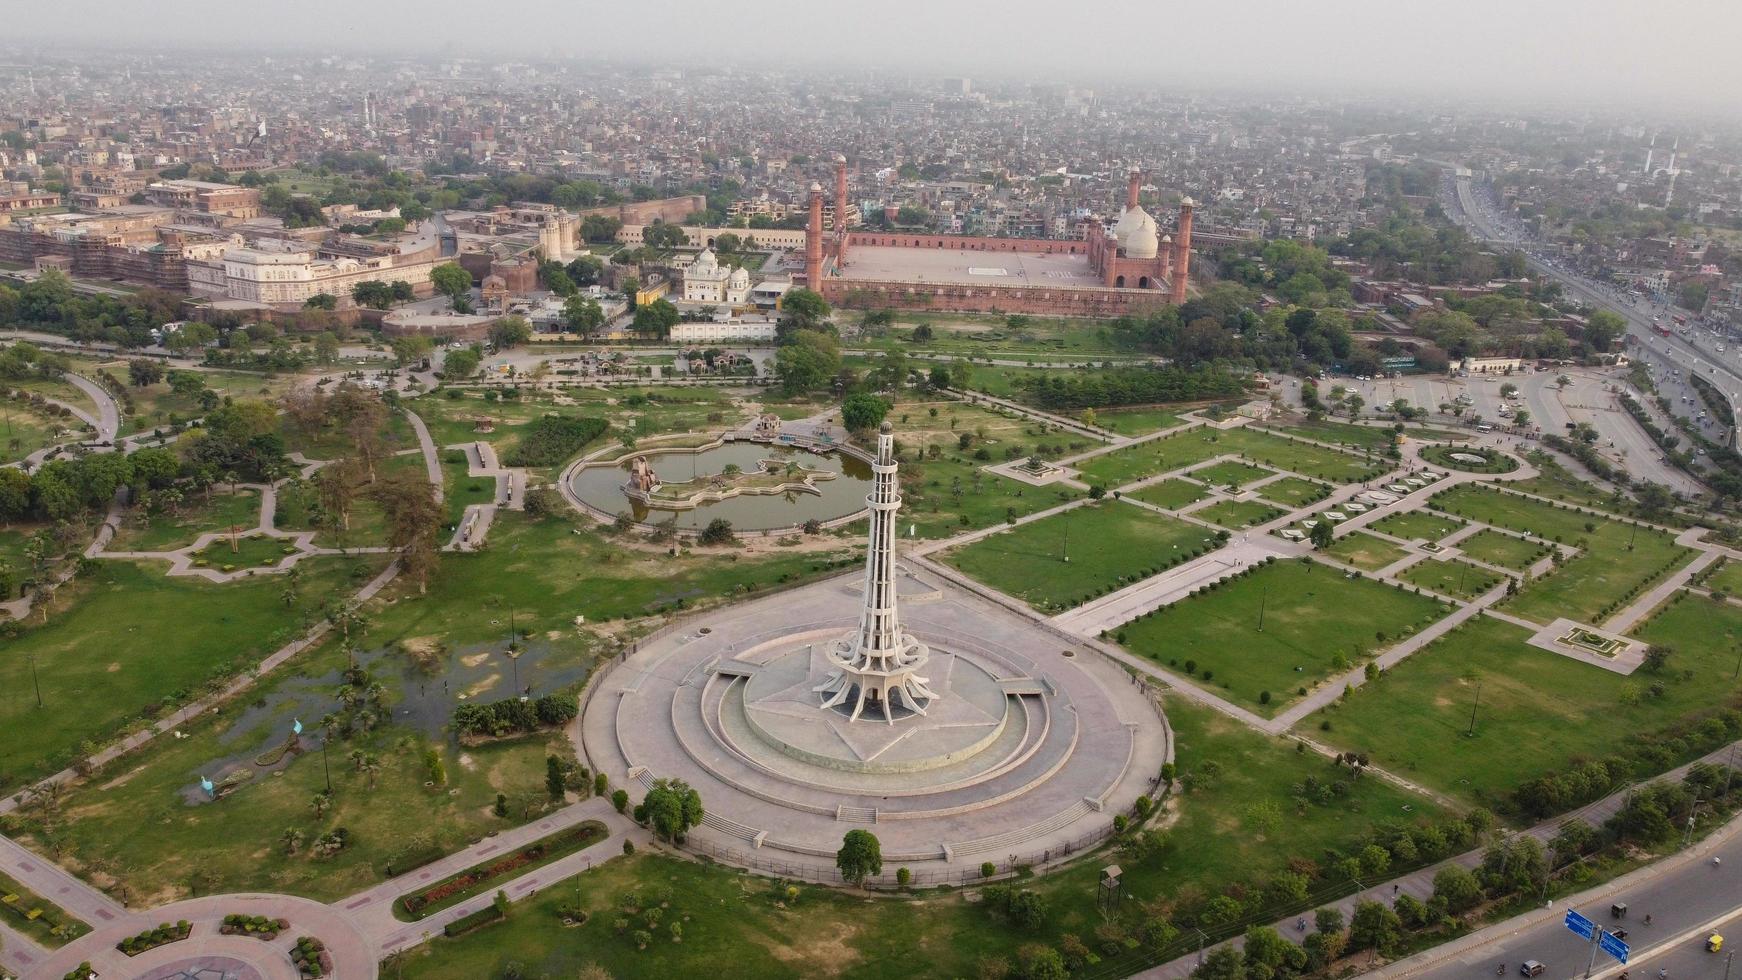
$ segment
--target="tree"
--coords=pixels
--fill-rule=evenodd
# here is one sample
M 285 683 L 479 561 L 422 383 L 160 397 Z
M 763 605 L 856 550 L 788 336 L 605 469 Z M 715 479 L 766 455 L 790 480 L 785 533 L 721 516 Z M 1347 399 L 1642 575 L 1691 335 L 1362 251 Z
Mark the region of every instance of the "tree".
M 836 864 L 844 880 L 850 884 L 862 885 L 867 878 L 881 873 L 882 862 L 880 842 L 874 834 L 861 828 L 847 831 L 843 838 L 843 843 L 836 856 Z
M 1667 646 L 1659 644 L 1648 645 L 1641 664 L 1642 668 L 1651 673 L 1660 673 L 1667 667 L 1673 649 Z
M 661 249 L 673 249 L 688 243 L 688 238 L 680 226 L 657 221 L 643 229 L 643 242 L 647 247 Z
M 337 360 L 340 349 L 338 338 L 330 331 L 324 331 L 317 335 L 314 342 L 315 356 L 316 363 L 324 366 L 333 364 Z
M 453 306 L 457 309 L 462 301 L 469 293 L 473 284 L 472 275 L 456 262 L 448 262 L 434 267 L 430 273 L 430 281 L 438 292 L 449 297 Z
M 631 329 L 645 337 L 664 338 L 669 334 L 671 328 L 681 320 L 681 314 L 674 305 L 662 297 L 637 308 L 632 320 Z
M 388 479 L 380 482 L 370 496 L 382 506 L 387 520 L 387 545 L 398 552 L 401 569 L 417 581 L 420 595 L 427 591 L 428 578 L 435 566 L 439 552 L 438 534 L 446 519 L 446 508 L 436 500 L 429 485 L 420 480 L 404 479 Z
M 1357 903 L 1350 925 L 1349 936 L 1349 947 L 1356 949 L 1373 949 L 1383 954 L 1395 947 L 1402 934 L 1402 923 L 1395 911 L 1378 901 L 1363 901 Z
M 1482 899 L 1481 887 L 1474 874 L 1462 866 L 1450 865 L 1435 875 L 1433 896 L 1444 903 L 1448 911 L 1455 913 L 1463 912 L 1473 907 Z
M 849 431 L 859 432 L 874 429 L 882 423 L 891 407 L 888 401 L 878 396 L 862 393 L 855 393 L 848 396 L 843 402 L 841 414 L 842 422 Z
M 786 292 L 780 299 L 780 314 L 778 329 L 783 335 L 800 330 L 819 330 L 828 319 L 831 311 L 830 306 L 821 294 L 809 288 L 795 288 Z
M 447 352 L 440 374 L 444 380 L 461 380 L 471 376 L 477 369 L 482 359 L 482 354 L 475 346 Z
M 1591 349 L 1598 352 L 1605 352 L 1609 350 L 1616 338 L 1624 335 L 1626 331 L 1626 322 L 1620 315 L 1608 310 L 1595 310 L 1588 318 L 1584 331 L 1584 339 Z
M 337 309 L 337 297 L 328 293 L 320 293 L 309 297 L 305 300 L 304 307 L 309 309 L 332 311 Z
M 1357 394 L 1351 394 L 1345 401 L 1345 407 L 1348 414 L 1351 419 L 1357 419 L 1361 411 L 1365 404 L 1364 398 Z
M 699 793 L 682 780 L 660 778 L 649 789 L 642 803 L 649 822 L 656 834 L 669 841 L 680 841 L 688 830 L 700 824 L 703 818 L 703 806 Z
M 430 337 L 423 335 L 404 335 L 393 338 L 390 345 L 397 366 L 404 368 L 410 367 L 427 359 L 434 350 L 434 342 Z
M 589 338 L 604 324 L 605 318 L 602 309 L 597 301 L 589 297 L 577 293 L 568 297 L 564 302 L 563 317 L 566 324 L 571 331 Z
M 556 754 L 547 755 L 546 780 L 546 791 L 552 801 L 559 801 L 563 799 L 566 791 L 566 778 L 561 759 Z
M 525 343 L 530 340 L 532 333 L 530 325 L 522 316 L 508 316 L 498 320 L 490 326 L 488 335 L 491 343 L 497 350 L 505 350 Z
M 735 542 L 734 528 L 730 521 L 724 518 L 715 518 L 706 526 L 698 536 L 698 544 L 705 546 L 728 545 Z
M 1018 951 L 1017 956 L 1020 975 L 1025 980 L 1067 980 L 1070 974 L 1059 951 L 1055 948 L 1037 943 L 1030 943 L 1022 946 Z
M 162 365 L 155 361 L 147 359 L 133 359 L 128 362 L 128 370 L 130 383 L 136 387 L 146 387 L 164 379 L 165 371 Z
M 1330 546 L 1334 540 L 1334 534 L 1331 523 L 1321 517 L 1310 531 L 1310 540 L 1314 547 L 1321 550 Z
M 1286 939 L 1271 926 L 1253 926 L 1248 929 L 1244 938 L 1243 952 L 1249 976 L 1288 976 L 1305 968 L 1307 958 L 1305 950 Z M 1254 971 L 1260 967 L 1269 972 Z
M 806 329 L 797 331 L 790 342 L 778 347 L 775 360 L 775 375 L 780 380 L 784 393 L 791 395 L 808 393 L 825 385 L 841 371 L 841 357 L 839 344 L 833 336 L 819 331 Z
M 1190 975 L 1194 980 L 1246 980 L 1245 957 L 1240 950 L 1230 945 L 1222 945 L 1208 952 L 1201 963 L 1193 969 Z

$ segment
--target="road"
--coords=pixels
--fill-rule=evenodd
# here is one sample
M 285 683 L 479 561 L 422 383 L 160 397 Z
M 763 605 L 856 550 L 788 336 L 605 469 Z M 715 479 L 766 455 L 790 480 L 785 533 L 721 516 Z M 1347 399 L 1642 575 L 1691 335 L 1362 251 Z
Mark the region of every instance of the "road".
M 1683 863 L 1642 883 L 1596 891 L 1578 910 L 1606 928 L 1615 925 L 1608 912 L 1611 902 L 1627 904 L 1626 940 L 1632 948 L 1630 970 L 1642 980 L 1655 976 L 1659 969 L 1668 969 L 1671 980 L 1723 976 L 1725 958 L 1704 952 L 1705 931 L 1714 919 L 1722 920 L 1716 929 L 1729 940 L 1742 942 L 1742 834 L 1721 843 L 1711 853 L 1724 861 L 1717 868 L 1704 858 Z M 1509 977 L 1517 977 L 1516 964 L 1531 958 L 1545 964 L 1544 980 L 1562 980 L 1583 975 L 1590 958 L 1590 943 L 1567 930 L 1561 921 L 1564 908 L 1498 939 L 1409 975 L 1422 980 L 1481 980 L 1495 975 L 1497 964 L 1507 964 Z M 1611 975 L 1619 972 L 1614 961 L 1599 952 L 1596 968 Z M 1651 926 L 1643 924 L 1646 913 L 1654 917 Z
M 1668 308 L 1592 281 L 1546 256 L 1518 230 L 1507 229 L 1491 204 L 1477 196 L 1468 178 L 1457 178 L 1455 182 L 1455 211 L 1460 213 L 1476 237 L 1508 243 L 1522 249 L 1532 267 L 1559 282 L 1568 296 L 1596 307 L 1609 309 L 1623 317 L 1636 344 L 1647 345 L 1683 370 L 1698 370 L 1728 395 L 1734 408 L 1742 394 L 1742 352 L 1726 343 L 1727 351 L 1717 352 L 1717 335 L 1709 330 L 1693 326 L 1678 328 L 1667 338 L 1655 331 L 1653 317 L 1660 316 L 1670 323 Z M 1724 442 L 1731 434 L 1714 425 L 1706 428 L 1714 440 Z M 1690 418 L 1700 409 L 1696 402 Z

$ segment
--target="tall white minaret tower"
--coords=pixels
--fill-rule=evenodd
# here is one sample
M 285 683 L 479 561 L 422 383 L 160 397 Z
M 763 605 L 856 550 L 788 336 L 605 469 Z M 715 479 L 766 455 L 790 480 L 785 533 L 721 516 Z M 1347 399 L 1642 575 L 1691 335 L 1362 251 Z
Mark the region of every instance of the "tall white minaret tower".
M 925 714 L 927 706 L 939 696 L 929 689 L 929 679 L 919 674 L 929 660 L 929 647 L 900 630 L 895 573 L 896 514 L 901 504 L 891 424 L 884 422 L 879 433 L 877 457 L 873 465 L 873 488 L 867 499 L 870 517 L 869 538 L 862 619 L 858 631 L 832 643 L 826 652 L 834 670 L 814 690 L 822 695 L 825 710 L 851 704 L 850 718 L 856 721 L 867 708 L 879 712 L 886 723 L 894 723 L 899 713 Z

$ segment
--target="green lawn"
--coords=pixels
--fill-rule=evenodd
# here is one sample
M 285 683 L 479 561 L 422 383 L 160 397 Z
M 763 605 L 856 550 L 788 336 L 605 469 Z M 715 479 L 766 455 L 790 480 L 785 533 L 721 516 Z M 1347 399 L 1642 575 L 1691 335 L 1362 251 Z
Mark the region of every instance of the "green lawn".
M 1167 471 L 1181 469 L 1234 451 L 1221 441 L 1226 434 L 1204 427 L 1199 427 L 1181 433 L 1108 452 L 1076 465 L 1085 482 L 1101 485 L 1110 489 Z
M 1329 443 L 1368 450 L 1379 451 L 1389 448 L 1393 442 L 1393 431 L 1389 425 L 1381 426 L 1360 425 L 1326 419 L 1315 422 L 1303 420 L 1285 423 L 1267 423 L 1264 428 L 1287 434 Z
M 128 513 L 110 548 L 122 551 L 167 551 L 190 545 L 201 533 L 227 531 L 233 528 L 243 531 L 256 527 L 260 520 L 260 493 L 246 488 L 231 493 L 224 484 L 214 486 L 209 503 L 197 493 L 187 496 L 177 513 L 162 511 L 150 515 L 143 525 L 138 520 L 146 515 L 138 508 Z
M 1181 424 L 1181 415 L 1177 411 L 1152 407 L 1148 408 L 1099 409 L 1096 414 L 1096 422 L 1101 427 L 1122 435 L 1133 436 L 1146 434 Z
M 379 561 L 324 558 L 308 561 L 295 603 L 284 603 L 285 581 L 271 576 L 220 585 L 193 578 L 165 578 L 161 564 L 105 561 L 58 600 L 48 622 L 7 641 L 8 655 L 0 660 L 0 727 L 10 734 L 0 742 L 0 787 L 10 788 L 52 772 L 71 762 L 87 739 L 101 741 L 204 691 L 205 686 L 244 668 L 296 636 L 332 596 L 352 591 L 379 568 Z M 30 660 L 34 659 L 46 707 L 36 708 Z
M 228 570 L 275 565 L 286 557 L 287 549 L 294 548 L 289 542 L 265 536 L 251 536 L 232 539 L 228 537 L 214 542 L 194 556 L 196 566 Z
M 1713 678 L 1727 678 L 1735 665 L 1734 645 L 1742 633 L 1742 611 L 1691 599 L 1663 611 L 1640 631 L 1642 638 L 1674 647 L 1670 669 L 1658 675 L 1623 676 L 1527 645 L 1528 630 L 1484 615 L 1468 622 L 1386 672 L 1380 682 L 1358 688 L 1346 703 L 1326 709 L 1303 724 L 1331 723 L 1327 739 L 1347 750 L 1370 752 L 1376 764 L 1469 802 L 1492 805 L 1523 781 L 1582 761 L 1613 756 L 1631 735 L 1661 729 L 1690 714 L 1728 703 L 1735 697 L 1728 683 L 1713 683 Z M 1475 737 L 1465 737 L 1480 687 Z M 1663 685 L 1660 698 L 1645 693 L 1652 684 Z M 1683 669 L 1693 671 L 1693 679 L 1681 679 Z
M 1223 501 L 1192 512 L 1192 516 L 1214 523 L 1231 530 L 1243 530 L 1267 522 L 1283 515 L 1285 511 L 1258 500 Z
M 1742 595 L 1742 562 L 1727 560 L 1722 562 L 1716 570 L 1706 577 L 1702 584 L 1708 589 L 1714 592 L 1722 592 L 1730 596 Z
M 1468 599 L 1485 593 L 1506 578 L 1502 574 L 1455 559 L 1440 561 L 1429 559 L 1413 564 L 1396 577 L 1401 580 L 1439 594 L 1462 599 Z
M 1554 457 L 1545 453 L 1537 452 L 1529 455 L 1530 463 L 1539 470 L 1539 475 L 1523 481 L 1510 481 L 1507 486 L 1523 491 L 1559 500 L 1623 514 L 1633 512 L 1633 502 L 1617 489 L 1605 490 L 1571 472 Z
M 1403 558 L 1408 554 L 1406 550 L 1383 539 L 1361 531 L 1354 531 L 1336 539 L 1321 553 L 1364 571 L 1372 572 L 1385 567 Z
M 41 448 L 63 442 L 90 437 L 89 430 L 74 416 L 59 418 L 30 407 L 26 404 L 0 396 L 0 464 L 18 462 Z M 0 382 L 0 391 L 6 387 L 6 382 Z
M 1469 557 L 1516 571 L 1524 571 L 1547 553 L 1547 546 L 1537 542 L 1507 534 L 1489 528 L 1485 528 L 1458 543 L 1457 548 Z
M 56 949 L 90 931 L 89 925 L 71 915 L 59 906 L 26 888 L 16 880 L 4 874 L 0 874 L 0 901 L 4 901 L 4 908 L 0 908 L 0 921 L 49 949 Z
M 1332 492 L 1329 485 L 1297 477 L 1289 476 L 1272 482 L 1257 489 L 1258 496 L 1289 509 L 1296 509 L 1309 505 L 1325 498 Z
M 1424 509 L 1417 509 L 1392 514 L 1370 525 L 1371 529 L 1405 540 L 1417 540 L 1436 542 L 1464 526 L 1464 522 Z
M 1044 611 L 1059 611 L 1139 580 L 1191 554 L 1219 546 L 1213 534 L 1196 525 L 1173 519 L 1130 505 L 1108 500 L 1066 511 L 992 535 L 946 553 L 943 560 L 978 580 L 1019 598 Z M 1063 560 L 1068 542 L 1069 563 Z
M 1240 461 L 1229 460 L 1192 471 L 1189 475 L 1193 478 L 1212 486 L 1222 488 L 1237 488 L 1253 481 L 1275 475 L 1272 471 Z
M 1139 500 L 1169 509 L 1177 509 L 1188 505 L 1209 496 L 1209 491 L 1200 485 L 1176 478 L 1171 478 L 1128 493 L 1127 495 Z
M 1162 608 L 1117 630 L 1123 645 L 1131 651 L 1183 671 L 1191 668 L 1223 697 L 1268 715 L 1299 696 L 1299 691 L 1349 667 L 1376 648 L 1393 643 L 1446 614 L 1439 602 L 1366 579 L 1354 578 L 1314 561 L 1277 561 L 1213 590 Z M 1257 629 L 1262 608 L 1263 630 Z
M 1505 606 L 1509 612 L 1543 623 L 1562 617 L 1583 621 L 1598 619 L 1627 602 L 1631 591 L 1643 586 L 1667 569 L 1687 563 L 1696 552 L 1675 544 L 1671 535 L 1650 529 L 1641 529 L 1526 498 L 1465 484 L 1435 496 L 1434 506 L 1493 525 L 1531 532 L 1547 539 L 1573 544 L 1584 551 L 1542 577 L 1528 582 Z

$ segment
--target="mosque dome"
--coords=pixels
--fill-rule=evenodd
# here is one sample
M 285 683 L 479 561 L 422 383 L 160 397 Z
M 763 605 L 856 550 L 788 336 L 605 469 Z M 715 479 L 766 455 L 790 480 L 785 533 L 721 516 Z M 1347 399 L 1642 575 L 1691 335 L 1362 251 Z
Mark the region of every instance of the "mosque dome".
M 1124 210 L 1114 228 L 1115 239 L 1128 258 L 1154 258 L 1158 253 L 1158 227 L 1155 221 L 1141 206 Z

